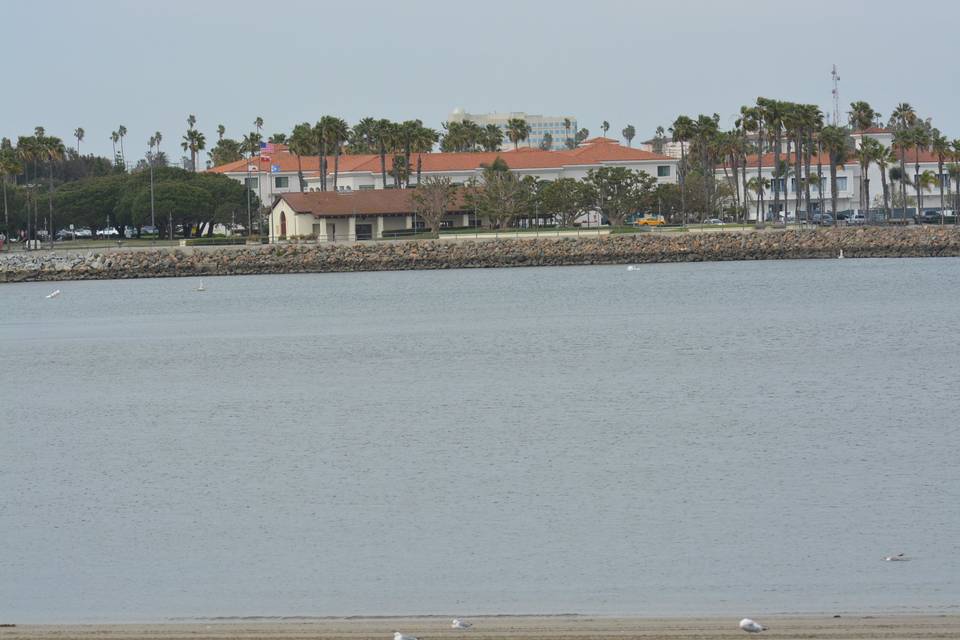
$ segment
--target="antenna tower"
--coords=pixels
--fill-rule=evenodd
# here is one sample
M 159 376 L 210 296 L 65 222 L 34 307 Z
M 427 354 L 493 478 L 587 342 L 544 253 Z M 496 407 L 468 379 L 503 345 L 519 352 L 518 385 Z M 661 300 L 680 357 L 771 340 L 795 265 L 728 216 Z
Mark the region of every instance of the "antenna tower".
M 833 87 L 832 89 L 833 107 L 833 126 L 839 126 L 840 113 L 839 102 L 840 104 L 839 91 L 839 85 L 840 77 L 838 73 L 837 67 L 834 63 L 831 74 Z

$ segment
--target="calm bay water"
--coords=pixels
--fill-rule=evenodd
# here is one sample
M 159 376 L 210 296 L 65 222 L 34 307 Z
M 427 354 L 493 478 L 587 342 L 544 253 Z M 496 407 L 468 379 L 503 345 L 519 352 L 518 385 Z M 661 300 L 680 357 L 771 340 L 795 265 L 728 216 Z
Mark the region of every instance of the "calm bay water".
M 693 264 L 601 267 L 209 278 L 202 294 L 189 279 L 2 285 L 0 294 L 0 621 L 161 620 L 179 616 L 538 613 L 761 615 L 774 612 L 955 610 L 960 604 L 960 345 L 960 259 Z M 887 564 L 882 556 L 904 551 L 913 561 Z

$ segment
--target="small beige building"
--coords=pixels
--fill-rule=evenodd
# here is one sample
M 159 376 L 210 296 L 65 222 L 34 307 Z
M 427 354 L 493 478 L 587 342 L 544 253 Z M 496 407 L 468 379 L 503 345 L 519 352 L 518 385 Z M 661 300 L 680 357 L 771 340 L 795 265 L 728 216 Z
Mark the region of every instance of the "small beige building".
M 321 241 L 350 241 L 382 239 L 386 232 L 408 230 L 424 227 L 422 221 L 416 221 L 412 199 L 415 190 L 380 189 L 359 191 L 286 193 L 279 196 L 270 212 L 271 241 L 280 241 L 297 237 L 311 237 Z M 444 226 L 457 227 L 477 226 L 476 218 L 466 206 L 456 199 L 444 221 Z

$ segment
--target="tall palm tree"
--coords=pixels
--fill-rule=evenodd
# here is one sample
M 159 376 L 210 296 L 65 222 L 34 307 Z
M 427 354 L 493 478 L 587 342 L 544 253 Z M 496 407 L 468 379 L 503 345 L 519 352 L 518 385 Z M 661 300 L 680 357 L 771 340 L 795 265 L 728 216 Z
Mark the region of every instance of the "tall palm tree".
M 955 139 L 951 144 L 951 152 L 952 164 L 950 169 L 950 173 L 954 178 L 956 182 L 955 199 L 954 210 L 955 224 L 960 225 L 960 139 Z
M 120 150 L 120 155 L 124 169 L 126 168 L 124 148 L 123 147 L 123 140 L 127 133 L 127 128 L 121 124 L 118 129 L 117 132 L 119 138 Z
M 521 118 L 510 118 L 507 123 L 507 136 L 514 145 L 516 151 L 520 142 L 528 139 L 530 132 L 530 127 L 526 120 Z
M 417 153 L 417 166 L 416 170 L 417 182 L 417 186 L 420 186 L 422 167 L 422 153 L 430 153 L 439 139 L 439 133 L 432 129 L 421 125 L 417 129 L 412 141 L 412 151 Z M 499 134 L 499 128 L 493 125 L 497 130 Z
M 565 143 L 569 148 L 570 142 L 570 132 L 573 126 L 572 122 L 570 118 L 564 118 L 563 123 L 566 135 Z
M 804 196 L 806 205 L 805 209 L 808 221 L 810 216 L 811 206 L 810 187 L 811 181 L 810 177 L 811 173 L 811 158 L 814 148 L 814 139 L 823 125 L 823 113 L 817 105 L 811 105 L 801 105 L 801 119 L 805 137 L 806 148 L 804 155 L 805 172 L 804 181 Z
M 785 103 L 779 101 L 760 97 L 757 101 L 757 105 L 760 110 L 770 135 L 774 143 L 774 167 L 779 169 L 782 145 L 783 121 Z M 780 196 L 780 180 L 773 180 L 774 204 L 774 214 L 779 216 Z
M 677 117 L 670 129 L 673 141 L 680 143 L 681 155 L 681 160 L 678 173 L 678 178 L 680 186 L 681 202 L 681 211 L 685 226 L 687 222 L 686 199 L 686 192 L 685 187 L 687 170 L 686 151 L 686 144 L 691 138 L 694 132 L 694 123 L 692 119 L 684 115 Z
M 222 124 L 218 124 L 217 128 L 218 140 L 218 141 L 222 140 L 225 134 L 225 126 Z
M 921 153 L 929 148 L 931 139 L 931 133 L 927 125 L 923 123 L 919 123 L 912 128 L 912 132 L 910 137 L 915 149 L 915 181 L 917 196 L 917 213 L 921 215 L 923 207 L 923 191 L 920 184 L 920 157 Z
M 918 118 L 914 109 L 910 104 L 904 102 L 897 105 L 890 119 L 889 124 L 894 130 L 893 144 L 899 150 L 900 168 L 900 177 L 901 205 L 904 209 L 904 221 L 906 217 L 906 150 L 910 145 L 912 137 L 908 130 L 916 124 Z
M 850 104 L 849 123 L 852 129 L 860 133 L 861 141 L 868 139 L 866 132 L 880 116 L 866 101 L 858 101 Z M 869 153 L 857 154 L 861 170 L 860 209 L 869 209 L 869 199 L 864 201 L 865 195 L 868 188 L 865 184 L 868 178 L 865 162 L 871 161 L 874 154 L 872 149 Z
M 115 166 L 119 166 L 119 157 L 117 154 L 117 142 L 120 140 L 118 132 L 112 131 L 110 136 L 113 146 L 113 157 Z
M 7 193 L 7 186 L 8 176 L 15 176 L 20 170 L 20 165 L 17 159 L 16 152 L 8 138 L 3 138 L 0 142 L 0 183 L 2 183 L 2 188 L 4 212 L 4 232 L 8 237 L 10 233 L 9 224 L 9 207 Z
M 300 192 L 305 192 L 306 184 L 302 168 L 302 156 L 306 155 L 310 155 L 314 153 L 314 139 L 312 127 L 308 122 L 304 122 L 295 126 L 289 139 L 288 150 L 296 156 L 298 165 L 298 174 L 299 188 Z
M 635 137 L 636 131 L 633 125 L 628 124 L 622 131 L 623 137 L 628 141 L 628 147 L 632 147 L 632 139 Z
M 85 131 L 81 126 L 75 129 L 73 134 L 77 141 L 77 155 L 80 156 L 80 145 L 85 135 Z
M 848 156 L 850 145 L 848 132 L 843 128 L 835 125 L 831 125 L 823 128 L 821 135 L 822 147 L 828 156 L 830 167 L 831 205 L 831 213 L 836 214 L 838 206 L 837 179 L 837 166 L 843 166 Z
M 940 207 L 941 213 L 946 209 L 945 204 L 945 182 L 944 165 L 951 153 L 951 145 L 949 140 L 936 129 L 932 129 L 930 141 L 930 149 L 936 155 L 938 165 L 937 178 L 939 183 L 940 199 Z M 947 176 L 947 182 L 950 177 Z
M 764 121 L 762 112 L 760 108 L 755 106 L 750 107 L 746 106 L 742 106 L 740 110 L 740 116 L 736 122 L 744 131 L 749 133 L 756 132 L 758 137 L 758 141 L 756 149 L 757 153 L 757 184 L 762 183 L 762 168 L 764 133 Z M 760 189 L 756 203 L 756 222 L 761 224 L 766 216 L 761 214 L 764 207 L 764 191 Z M 676 141 L 676 136 L 674 133 L 674 141 Z M 744 168 L 746 175 L 746 164 Z M 683 147 L 681 144 L 681 152 Z
M 376 122 L 373 132 L 376 148 L 380 158 L 382 186 L 385 190 L 387 188 L 386 175 L 386 154 L 388 146 L 390 142 L 393 124 L 389 119 L 381 119 Z
M 601 128 L 603 132 L 603 136 L 606 137 L 606 135 L 610 127 L 610 125 L 608 121 L 604 120 L 602 123 Z
M 53 182 L 53 163 L 63 159 L 65 152 L 64 146 L 60 138 L 49 136 L 45 136 L 40 139 L 40 151 L 48 166 L 48 204 L 49 208 L 48 219 L 48 227 L 49 239 L 52 247 L 54 236 L 53 221 L 54 217 L 53 198 L 54 191 Z
M 869 170 L 871 163 L 876 162 L 886 149 L 880 142 L 873 138 L 862 137 L 859 149 L 855 153 L 861 169 L 861 182 L 863 191 L 861 194 L 861 210 L 865 215 L 869 215 L 870 207 L 870 189 Z
M 503 140 L 503 133 L 500 127 L 494 124 L 488 124 L 483 128 L 482 142 L 481 146 L 485 151 L 492 152 L 499 151 Z
M 333 190 L 338 191 L 339 160 L 343 146 L 349 138 L 349 127 L 346 121 L 340 118 L 330 116 L 326 123 L 326 133 L 325 137 L 329 144 L 333 148 L 334 156 L 334 173 Z
M 262 128 L 264 124 L 264 120 L 261 116 L 257 116 L 254 121 L 253 123 L 258 134 L 260 133 Z
M 880 172 L 884 204 L 884 219 L 889 220 L 891 215 L 890 204 L 890 196 L 887 178 L 888 176 L 889 167 L 897 162 L 897 158 L 892 149 L 878 143 L 874 149 L 875 153 L 873 160 L 877 166 Z

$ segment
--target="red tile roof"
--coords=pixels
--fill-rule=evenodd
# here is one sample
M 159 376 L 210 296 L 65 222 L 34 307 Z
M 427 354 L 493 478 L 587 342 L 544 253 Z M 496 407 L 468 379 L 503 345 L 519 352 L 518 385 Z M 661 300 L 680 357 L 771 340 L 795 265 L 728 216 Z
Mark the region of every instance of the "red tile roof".
M 415 171 L 417 157 L 421 159 L 423 172 L 472 171 L 491 163 L 499 156 L 513 169 L 554 169 L 568 166 L 593 165 L 608 162 L 628 162 L 659 161 L 676 162 L 676 159 L 635 148 L 625 147 L 608 138 L 595 138 L 572 150 L 547 151 L 527 148 L 518 151 L 441 153 L 412 154 L 412 164 Z M 377 173 L 381 171 L 379 155 L 340 155 L 339 173 L 362 172 Z M 296 173 L 298 169 L 298 157 L 283 149 L 275 151 L 270 162 L 261 162 L 261 171 L 269 173 L 271 164 L 279 165 L 281 173 Z M 209 170 L 218 173 L 245 174 L 248 170 L 248 165 L 256 167 L 257 163 L 256 159 L 251 161 L 242 160 L 219 166 Z M 319 172 L 318 156 L 301 156 L 300 161 L 304 175 L 316 176 Z M 330 156 L 327 164 L 329 174 L 334 170 L 334 158 Z M 388 155 L 386 162 L 387 172 L 392 168 L 392 158 Z
M 416 189 L 378 189 L 374 190 L 361 190 L 350 192 L 328 192 L 285 193 L 279 196 L 279 201 L 285 201 L 296 213 L 308 213 L 318 217 L 344 217 L 356 215 L 408 215 L 415 209 L 411 197 L 416 193 Z M 466 207 L 463 197 L 463 191 L 459 190 L 449 211 L 465 211 Z
M 866 129 L 854 131 L 852 135 L 875 134 L 888 134 L 893 132 L 887 128 L 879 127 L 871 127 Z

